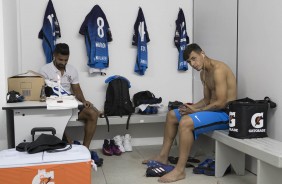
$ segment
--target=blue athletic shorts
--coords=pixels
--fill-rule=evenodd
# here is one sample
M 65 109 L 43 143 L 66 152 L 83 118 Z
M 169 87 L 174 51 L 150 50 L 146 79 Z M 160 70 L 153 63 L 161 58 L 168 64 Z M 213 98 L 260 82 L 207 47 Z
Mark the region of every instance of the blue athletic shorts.
M 197 112 L 192 114 L 188 114 L 188 116 L 192 118 L 194 125 L 194 139 L 196 140 L 200 134 L 208 132 L 215 130 L 221 130 L 228 129 L 229 127 L 228 122 L 229 124 L 229 118 L 228 114 L 224 111 L 200 111 L 202 112 Z M 181 119 L 181 115 L 178 109 L 174 109 L 175 114 L 178 120 L 179 123 Z

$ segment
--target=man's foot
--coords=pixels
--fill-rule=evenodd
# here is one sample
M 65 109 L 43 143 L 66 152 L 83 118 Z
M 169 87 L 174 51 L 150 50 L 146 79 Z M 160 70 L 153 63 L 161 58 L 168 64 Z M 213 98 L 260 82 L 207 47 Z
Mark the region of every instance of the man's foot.
M 162 157 L 158 155 L 159 156 L 156 156 L 151 159 L 147 160 L 143 160 L 142 163 L 142 164 L 146 164 L 150 161 L 148 160 L 151 160 L 157 161 L 163 164 L 168 164 L 168 162 L 167 157 Z
M 173 182 L 184 179 L 185 177 L 185 173 L 183 172 L 179 172 L 175 169 L 170 172 L 166 174 L 158 179 L 158 182 L 163 183 L 168 183 Z

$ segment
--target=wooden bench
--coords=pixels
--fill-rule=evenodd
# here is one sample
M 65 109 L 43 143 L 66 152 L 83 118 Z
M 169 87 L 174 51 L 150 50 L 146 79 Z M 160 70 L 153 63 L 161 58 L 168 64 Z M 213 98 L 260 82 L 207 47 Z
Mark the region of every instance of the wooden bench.
M 244 175 L 245 171 L 245 154 L 249 155 L 253 157 L 257 158 L 257 184 L 278 184 L 282 183 L 282 142 L 269 138 L 243 139 L 238 139 L 228 136 L 228 131 L 224 130 L 218 130 L 205 135 L 215 140 L 215 167 L 216 165 L 215 174 L 216 177 L 222 177 L 224 174 L 228 166 L 231 164 L 233 168 L 237 175 Z

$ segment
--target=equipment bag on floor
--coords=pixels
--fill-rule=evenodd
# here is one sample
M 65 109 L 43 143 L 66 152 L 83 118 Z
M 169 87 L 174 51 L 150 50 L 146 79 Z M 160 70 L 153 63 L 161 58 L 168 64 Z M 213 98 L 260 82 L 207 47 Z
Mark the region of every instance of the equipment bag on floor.
M 249 138 L 260 138 L 267 137 L 267 116 L 268 108 L 275 108 L 277 103 L 272 102 L 269 97 L 265 97 L 264 100 L 255 100 L 248 98 L 240 99 L 236 100 L 229 103 L 227 107 L 229 111 L 229 136 L 242 139 Z

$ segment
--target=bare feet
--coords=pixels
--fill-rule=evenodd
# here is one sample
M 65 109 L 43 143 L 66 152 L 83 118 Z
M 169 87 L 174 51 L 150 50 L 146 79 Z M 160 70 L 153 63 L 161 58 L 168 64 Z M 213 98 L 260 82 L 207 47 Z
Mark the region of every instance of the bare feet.
M 163 157 L 159 155 L 157 156 L 156 156 L 151 159 L 147 160 L 143 160 L 142 163 L 143 164 L 147 164 L 149 160 L 152 160 L 157 161 L 163 164 L 168 164 L 168 158 L 167 157 Z
M 173 182 L 184 179 L 185 178 L 185 174 L 184 172 L 180 172 L 175 169 L 172 170 L 172 171 L 166 174 L 158 179 L 158 182 L 163 183 L 168 183 Z

